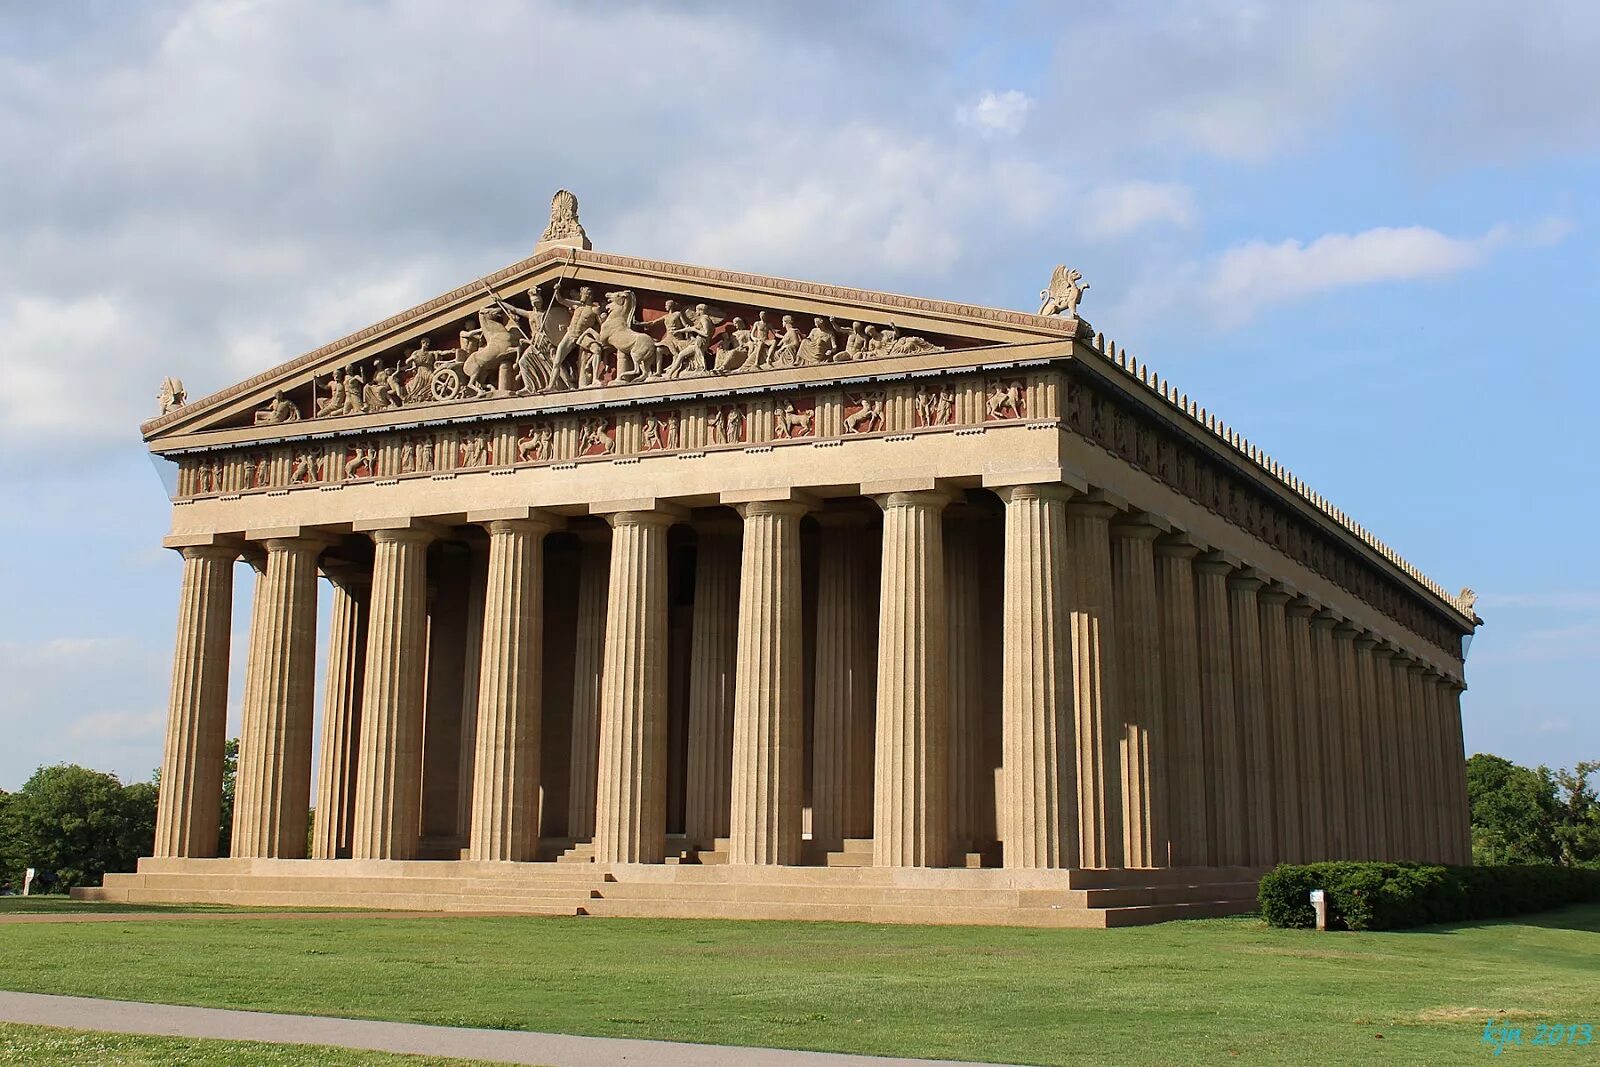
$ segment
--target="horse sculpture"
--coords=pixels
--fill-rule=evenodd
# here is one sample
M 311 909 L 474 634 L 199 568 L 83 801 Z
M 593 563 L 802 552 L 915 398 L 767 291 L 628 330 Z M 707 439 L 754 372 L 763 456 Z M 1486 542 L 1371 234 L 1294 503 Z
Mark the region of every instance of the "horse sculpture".
M 499 308 L 487 308 L 479 314 L 479 329 L 483 342 L 465 358 L 461 369 L 478 394 L 493 392 L 497 386 L 498 372 L 503 365 L 513 362 L 518 356 L 518 343 Z
M 616 351 L 618 359 L 618 382 L 629 382 L 641 380 L 659 372 L 663 355 L 671 355 L 666 348 L 649 335 L 633 329 L 636 306 L 636 295 L 630 290 L 620 290 L 607 294 L 607 313 L 598 330 L 599 340 Z

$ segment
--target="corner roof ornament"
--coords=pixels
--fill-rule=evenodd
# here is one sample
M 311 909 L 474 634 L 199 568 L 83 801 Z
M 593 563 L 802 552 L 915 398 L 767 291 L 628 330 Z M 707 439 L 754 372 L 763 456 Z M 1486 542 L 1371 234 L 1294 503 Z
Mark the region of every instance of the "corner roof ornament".
M 1076 270 L 1070 270 L 1063 265 L 1057 265 L 1052 274 L 1048 288 L 1040 291 L 1041 305 L 1038 314 L 1042 316 L 1063 315 L 1076 318 L 1078 306 L 1084 292 L 1091 286 L 1081 283 L 1082 274 Z
M 578 217 L 578 199 L 572 192 L 562 189 L 556 192 L 552 198 L 549 223 L 535 247 L 536 253 L 549 248 L 560 247 L 579 248 L 585 250 L 592 250 L 592 245 Z

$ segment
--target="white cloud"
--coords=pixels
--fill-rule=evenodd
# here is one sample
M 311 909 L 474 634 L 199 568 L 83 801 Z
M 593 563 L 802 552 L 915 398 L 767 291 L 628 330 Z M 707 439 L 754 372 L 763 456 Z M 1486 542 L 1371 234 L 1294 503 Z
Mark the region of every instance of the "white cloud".
M 1032 98 L 1018 90 L 1009 90 L 1002 92 L 986 91 L 972 104 L 957 109 L 956 118 L 959 123 L 977 131 L 985 136 L 1014 135 L 1021 130 L 1034 102 Z
M 89 714 L 71 723 L 66 736 L 72 741 L 102 744 L 159 741 L 165 725 L 165 712 L 159 709 L 142 712 L 112 711 Z
M 1151 225 L 1166 224 L 1180 228 L 1191 227 L 1200 215 L 1193 192 L 1181 183 L 1130 180 L 1121 182 L 1100 184 L 1087 190 L 1074 211 L 1084 236 L 1093 240 L 1107 240 L 1119 238 Z

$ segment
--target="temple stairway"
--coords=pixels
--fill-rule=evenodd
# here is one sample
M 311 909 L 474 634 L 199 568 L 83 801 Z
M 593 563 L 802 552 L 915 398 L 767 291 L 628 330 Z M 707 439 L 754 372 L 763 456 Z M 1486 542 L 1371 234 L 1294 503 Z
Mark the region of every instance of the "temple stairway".
M 869 867 L 758 867 L 686 862 L 648 865 L 606 865 L 573 861 L 518 864 L 465 861 L 180 860 L 142 859 L 137 873 L 108 875 L 102 888 L 73 890 L 76 899 L 148 903 L 213 903 L 273 907 L 325 907 L 509 914 L 673 918 L 724 918 L 1055 927 L 1110 927 L 1253 912 L 1259 870 L 1242 868 L 1182 868 L 1126 870 L 1012 871 L 996 869 L 901 869 Z

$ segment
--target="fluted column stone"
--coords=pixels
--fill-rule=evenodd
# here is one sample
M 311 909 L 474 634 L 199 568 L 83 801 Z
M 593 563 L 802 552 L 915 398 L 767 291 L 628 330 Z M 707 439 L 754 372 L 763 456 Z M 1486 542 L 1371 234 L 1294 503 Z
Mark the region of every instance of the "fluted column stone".
M 1002 636 L 1002 809 L 1003 863 L 1006 868 L 1069 868 L 1079 863 L 1076 737 L 1070 612 L 1067 502 L 1074 492 L 1063 485 L 1016 486 L 999 491 L 1005 506 L 1005 531 Z
M 302 858 L 307 856 L 313 722 L 315 705 L 317 559 L 327 542 L 319 538 L 284 537 L 266 540 L 266 569 L 257 584 L 260 611 L 254 611 L 239 752 L 231 855 L 243 858 Z
M 1172 865 L 1197 866 L 1208 864 L 1211 852 L 1207 770 L 1193 561 L 1200 549 L 1178 536 L 1156 541 L 1155 561 L 1160 652 L 1163 729 L 1165 733 Z
M 1110 527 L 1112 559 L 1113 609 L 1122 727 L 1120 741 L 1121 791 L 1124 867 L 1168 867 L 1170 860 L 1160 666 L 1161 644 L 1156 612 L 1156 587 L 1153 542 L 1162 532 L 1150 523 L 1135 519 L 1115 522 Z
M 1361 861 L 1368 853 L 1363 808 L 1365 783 L 1360 726 L 1360 700 L 1356 662 L 1355 641 L 1361 630 L 1348 622 L 1342 622 L 1333 629 L 1333 644 L 1338 696 L 1340 748 L 1343 786 L 1341 798 L 1346 836 L 1346 857 Z
M 1400 784 L 1399 805 L 1402 821 L 1401 860 L 1420 861 L 1426 856 L 1426 828 L 1421 809 L 1422 784 L 1418 769 L 1421 746 L 1411 700 L 1410 679 L 1411 661 L 1405 653 L 1399 651 L 1391 663 L 1391 685 L 1397 739 L 1400 749 Z
M 1274 846 L 1271 858 L 1273 862 L 1299 862 L 1305 859 L 1301 807 L 1302 786 L 1292 655 L 1289 642 L 1286 608 L 1291 594 L 1280 586 L 1269 586 L 1258 593 L 1258 605 L 1266 716 L 1271 742 L 1271 763 L 1275 824 Z
M 873 837 L 873 807 L 877 630 L 873 552 L 868 541 L 871 516 L 861 512 L 819 512 L 816 516 L 820 526 L 814 681 L 812 816 L 812 843 L 819 852 L 838 851 L 846 840 Z
M 487 584 L 485 588 L 478 697 L 469 856 L 475 860 L 527 862 L 536 859 L 539 841 L 539 790 L 541 758 L 543 643 L 544 539 L 554 524 L 551 519 L 534 514 L 527 517 L 497 518 L 485 523 L 490 536 Z
M 1429 862 L 1436 862 L 1439 857 L 1439 843 L 1441 836 L 1435 803 L 1436 787 L 1434 773 L 1435 737 L 1425 711 L 1422 696 L 1426 668 L 1419 661 L 1407 660 L 1405 674 L 1406 712 L 1413 732 L 1414 752 L 1411 771 L 1414 781 L 1414 816 L 1417 826 L 1416 834 L 1417 858 Z
M 1242 803 L 1245 814 L 1245 852 L 1247 863 L 1259 867 L 1274 862 L 1276 830 L 1274 751 L 1265 690 L 1258 598 L 1262 580 L 1248 572 L 1238 572 L 1228 580 L 1235 698 L 1242 786 Z
M 1466 775 L 1463 726 L 1460 707 L 1461 688 L 1454 679 L 1441 679 L 1439 692 L 1444 711 L 1444 722 L 1452 772 L 1447 784 L 1451 794 L 1453 820 L 1450 828 L 1449 853 L 1452 862 L 1465 866 L 1472 862 L 1470 809 Z
M 1194 564 L 1198 628 L 1202 717 L 1203 721 L 1212 849 L 1210 864 L 1222 866 L 1245 865 L 1248 857 L 1244 826 L 1247 815 L 1243 805 L 1235 695 L 1232 629 L 1228 582 L 1234 563 L 1215 554 L 1200 557 Z
M 1071 576 L 1068 582 L 1076 728 L 1080 866 L 1092 868 L 1123 867 L 1123 833 L 1120 789 L 1122 717 L 1114 647 L 1115 622 L 1109 522 L 1117 509 L 1105 502 L 1077 498 L 1067 505 L 1068 557 Z
M 949 701 L 942 523 L 942 512 L 951 497 L 943 491 L 892 492 L 876 498 L 883 512 L 875 766 L 874 866 L 937 867 L 946 865 L 949 852 L 948 771 Z
M 1317 609 L 1314 604 L 1302 599 L 1290 603 L 1286 609 L 1286 630 L 1292 668 L 1292 714 L 1295 718 L 1296 756 L 1300 802 L 1302 853 L 1306 862 L 1317 862 L 1329 858 L 1328 832 L 1321 699 L 1317 662 L 1313 650 L 1311 621 Z
M 683 516 L 675 510 L 621 511 L 608 516 L 613 531 L 600 708 L 600 733 L 594 859 L 603 863 L 661 863 L 665 852 L 668 656 L 667 532 Z
M 370 573 L 345 565 L 327 565 L 323 570 L 330 583 L 331 608 L 323 708 L 323 726 L 317 782 L 317 807 L 313 828 L 312 857 L 319 859 L 345 858 L 351 856 L 370 593 Z
M 1357 760 L 1361 773 L 1360 808 L 1362 816 L 1366 859 L 1381 859 L 1386 854 L 1384 796 L 1382 768 L 1382 748 L 1379 728 L 1377 688 L 1374 653 L 1377 640 L 1368 635 L 1359 635 L 1355 640 L 1358 722 L 1360 733 Z
M 581 544 L 571 712 L 568 823 L 570 838 L 579 843 L 593 840 L 595 827 L 600 721 L 600 705 L 610 574 L 611 531 L 609 527 L 584 527 L 577 532 Z
M 1322 780 L 1328 824 L 1328 855 L 1330 859 L 1351 859 L 1347 821 L 1345 743 L 1343 728 L 1343 702 L 1334 634 L 1339 618 L 1323 610 L 1312 618 L 1312 648 L 1317 667 L 1324 772 Z
M 374 558 L 369 617 L 352 853 L 355 859 L 414 859 L 417 853 L 421 812 L 421 777 L 427 637 L 427 549 L 435 534 L 431 528 L 405 527 L 373 531 Z
M 735 864 L 790 865 L 799 862 L 802 841 L 804 713 L 802 702 L 803 646 L 800 568 L 800 520 L 809 509 L 808 503 L 790 500 L 747 502 L 738 507 L 744 520 L 735 691 L 729 861 Z
M 729 836 L 736 669 L 739 641 L 741 526 L 737 519 L 730 517 L 698 524 L 693 621 L 691 637 L 685 814 L 685 833 L 691 843 L 709 850 L 717 839 Z
M 1373 698 L 1376 748 L 1369 755 L 1374 760 L 1381 798 L 1379 805 L 1381 824 L 1379 858 L 1386 860 L 1404 860 L 1403 811 L 1401 800 L 1401 751 L 1395 714 L 1393 680 L 1395 649 L 1387 644 L 1379 643 L 1372 650 Z
M 213 858 L 218 851 L 228 692 L 228 676 L 234 563 L 239 553 L 237 547 L 222 544 L 181 548 L 183 569 L 153 854 L 158 857 Z

